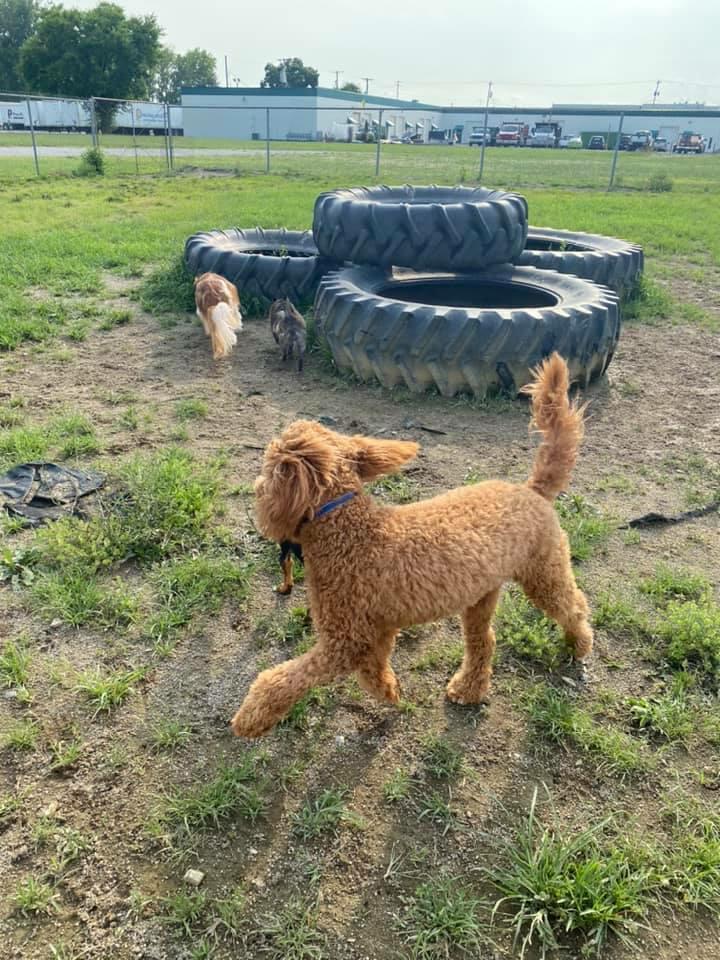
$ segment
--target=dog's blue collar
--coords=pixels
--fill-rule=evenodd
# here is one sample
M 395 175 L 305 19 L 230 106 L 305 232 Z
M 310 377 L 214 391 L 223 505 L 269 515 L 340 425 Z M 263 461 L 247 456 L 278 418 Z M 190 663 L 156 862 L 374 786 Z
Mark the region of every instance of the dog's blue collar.
M 314 515 L 314 519 L 320 518 L 340 507 L 356 496 L 355 491 L 351 491 L 344 494 L 339 497 L 324 504 L 317 509 Z

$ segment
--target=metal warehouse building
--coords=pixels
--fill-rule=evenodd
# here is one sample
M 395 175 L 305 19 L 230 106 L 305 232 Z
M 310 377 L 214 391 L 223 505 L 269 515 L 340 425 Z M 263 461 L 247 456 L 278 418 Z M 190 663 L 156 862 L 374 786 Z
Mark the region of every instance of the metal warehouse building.
M 408 133 L 428 142 L 443 131 L 458 142 L 467 143 L 474 127 L 481 131 L 484 124 L 484 107 L 448 107 L 322 88 L 279 89 L 203 87 L 182 89 L 183 125 L 185 135 L 205 138 L 295 140 L 351 140 L 361 131 L 374 132 L 376 123 L 382 123 L 382 137 L 401 137 Z M 708 107 L 700 104 L 666 105 L 592 105 L 554 104 L 548 107 L 530 108 L 490 107 L 489 125 L 498 126 L 504 122 L 517 120 L 532 126 L 537 122 L 555 120 L 569 136 L 584 133 L 612 134 L 617 131 L 621 112 L 624 116 L 624 133 L 645 128 L 673 142 L 682 131 L 689 129 L 701 134 L 715 151 L 720 149 L 720 107 Z

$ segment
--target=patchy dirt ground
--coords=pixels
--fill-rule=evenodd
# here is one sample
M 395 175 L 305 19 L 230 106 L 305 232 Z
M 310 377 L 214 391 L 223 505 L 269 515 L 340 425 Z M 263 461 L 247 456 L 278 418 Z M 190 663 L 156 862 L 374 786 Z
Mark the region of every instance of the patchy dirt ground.
M 514 815 L 528 807 L 535 788 L 545 783 L 564 823 L 615 815 L 638 825 L 655 824 L 672 789 L 716 803 L 720 776 L 717 754 L 707 743 L 654 750 L 656 765 L 640 779 L 609 776 L 584 754 L 536 742 L 519 701 L 534 669 L 500 651 L 493 702 L 487 709 L 459 709 L 444 701 L 444 687 L 461 633 L 455 621 L 424 627 L 401 639 L 394 659 L 408 707 L 395 711 L 369 700 L 351 681 L 334 687 L 301 729 L 281 728 L 262 742 L 257 767 L 268 805 L 254 823 L 236 816 L 194 837 L 181 857 L 168 856 L 146 829 L 161 794 L 210 781 L 222 761 L 236 761 L 252 749 L 231 737 L 227 723 L 259 667 L 286 657 L 288 646 L 276 640 L 257 643 L 257 624 L 303 602 L 301 584 L 290 601 L 272 594 L 273 565 L 259 567 L 247 602 L 228 602 L 217 616 L 195 619 L 169 657 L 157 660 L 144 683 L 115 712 L 95 718 L 63 680 L 64 673 L 97 663 L 133 662 L 132 648 L 108 633 L 44 622 L 29 615 L 22 592 L 0 589 L 0 643 L 25 631 L 32 642 L 31 704 L 23 705 L 7 689 L 0 697 L 0 733 L 29 711 L 40 731 L 36 748 L 1 753 L 0 795 L 21 800 L 0 822 L 0 956 L 25 960 L 45 958 L 173 958 L 219 956 L 327 957 L 336 960 L 388 960 L 411 955 L 396 923 L 418 882 L 443 868 L 484 894 L 488 892 L 478 873 Z M 416 495 L 431 495 L 469 480 L 493 476 L 523 480 L 535 449 L 525 403 L 475 404 L 401 395 L 333 379 L 312 356 L 302 378 L 282 367 L 264 320 L 248 320 L 232 359 L 216 364 L 195 320 L 166 329 L 131 305 L 125 281 L 112 281 L 108 300 L 135 313 L 132 323 L 90 335 L 86 341 L 20 349 L 0 359 L 0 398 L 23 397 L 28 422 L 42 422 L 62 405 L 89 415 L 104 445 L 100 463 L 179 442 L 199 457 L 225 452 L 228 487 L 223 523 L 233 531 L 240 557 L 253 539 L 248 486 L 257 474 L 263 447 L 279 429 L 296 417 L 330 417 L 338 429 L 419 440 L 422 454 L 406 473 Z M 619 522 L 650 511 L 676 512 L 712 498 L 712 466 L 720 463 L 719 350 L 717 336 L 689 327 L 626 326 L 607 379 L 591 390 L 586 438 L 571 490 Z M 632 535 L 618 528 L 579 572 L 592 601 L 605 591 L 621 594 L 664 560 L 705 573 L 717 590 L 720 553 L 717 513 L 691 522 Z M 597 702 L 603 694 L 644 696 L 658 687 L 658 673 L 633 638 L 599 629 L 588 692 L 577 693 L 570 669 L 557 669 L 581 702 Z M 613 941 L 606 955 L 708 960 L 720 955 L 720 931 L 705 914 L 657 912 L 632 949 Z M 206 873 L 201 891 L 221 901 L 241 887 L 245 913 L 262 929 L 256 940 L 223 940 L 223 928 L 169 921 L 162 899 L 176 895 L 188 865 Z M 45 916 L 24 916 L 11 906 L 19 883 L 46 870 L 56 841 L 38 842 L 38 821 L 74 829 L 87 839 L 87 848 L 57 884 L 55 907 Z M 449 785 L 428 781 L 413 799 L 388 804 L 382 788 L 395 769 L 420 770 L 423 739 L 433 732 L 446 738 L 461 752 L 465 766 Z M 328 941 L 316 954 L 283 951 L 269 921 L 292 895 L 316 890 L 316 923 Z M 342 788 L 354 820 L 316 840 L 299 838 L 292 819 L 308 798 L 333 785 Z M 151 750 L 153 725 L 171 718 L 189 727 L 192 737 L 173 754 Z M 82 756 L 65 774 L 50 771 L 49 742 L 81 738 Z M 182 399 L 206 401 L 208 415 L 179 425 L 175 406 Z M 471 956 L 504 958 L 511 950 L 508 935 L 494 927 L 492 944 Z M 432 812 L 432 799 L 439 793 L 452 815 Z M 121 416 L 130 407 L 137 414 L 137 428 L 128 430 Z M 8 536 L 10 546 L 28 535 Z

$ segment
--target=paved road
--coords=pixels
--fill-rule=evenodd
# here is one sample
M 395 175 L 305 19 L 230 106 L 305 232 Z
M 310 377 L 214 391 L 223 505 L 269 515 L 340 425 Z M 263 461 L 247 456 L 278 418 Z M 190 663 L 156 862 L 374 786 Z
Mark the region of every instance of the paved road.
M 254 156 L 262 154 L 266 148 L 262 142 L 258 148 L 229 149 L 223 148 L 197 149 L 180 147 L 173 150 L 174 157 L 221 157 Z M 39 156 L 72 157 L 80 157 L 85 151 L 87 147 L 63 146 L 38 146 Z M 10 146 L 4 147 L 0 145 L 0 157 L 33 157 L 32 147 L 20 146 Z M 294 155 L 300 153 L 311 153 L 316 156 L 327 156 L 331 152 L 299 148 L 290 150 L 272 147 L 272 155 Z M 135 152 L 133 147 L 111 147 L 102 149 L 106 155 L 121 157 L 133 157 Z M 165 148 L 138 146 L 138 156 L 165 157 Z

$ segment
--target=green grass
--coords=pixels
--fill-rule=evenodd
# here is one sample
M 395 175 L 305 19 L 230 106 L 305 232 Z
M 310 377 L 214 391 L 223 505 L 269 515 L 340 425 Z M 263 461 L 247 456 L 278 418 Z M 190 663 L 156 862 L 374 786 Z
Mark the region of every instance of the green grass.
M 150 732 L 150 742 L 153 750 L 160 752 L 174 752 L 180 749 L 188 743 L 192 735 L 190 727 L 173 719 L 169 719 L 156 724 Z
M 54 887 L 47 883 L 31 876 L 17 885 L 13 899 L 15 910 L 25 916 L 45 914 L 50 916 L 57 908 L 57 895 Z
M 7 749 L 15 751 L 32 751 L 36 747 L 39 734 L 39 730 L 37 721 L 25 719 L 14 722 L 8 727 L 2 740 L 2 745 Z
M 57 740 L 50 743 L 49 748 L 51 759 L 50 770 L 54 772 L 64 772 L 76 766 L 82 754 L 82 743 L 76 739 L 67 741 L 63 740 Z
M 508 648 L 516 655 L 540 663 L 549 668 L 554 668 L 564 659 L 568 658 L 570 652 L 562 632 L 556 623 L 543 615 L 527 598 L 519 588 L 511 587 L 503 595 L 495 620 L 495 626 L 499 640 L 503 649 Z
M 164 917 L 166 922 L 188 937 L 192 936 L 194 927 L 202 920 L 208 903 L 208 898 L 205 891 L 178 891 L 163 899 Z
M 327 707 L 332 702 L 332 692 L 324 688 L 313 688 L 299 700 L 293 706 L 287 715 L 281 722 L 280 727 L 300 731 L 306 731 L 310 728 L 312 718 L 317 715 L 317 712 Z
M 403 911 L 398 920 L 398 926 L 414 960 L 428 960 L 455 955 L 457 950 L 462 956 L 481 957 L 487 942 L 480 913 L 480 901 L 474 897 L 452 877 L 442 875 L 417 886 L 412 896 L 405 898 Z
M 410 791 L 412 781 L 409 774 L 405 769 L 398 767 L 384 783 L 382 789 L 382 794 L 386 803 L 390 804 L 394 804 L 407 797 Z
M 206 418 L 209 411 L 208 403 L 204 400 L 189 398 L 178 401 L 175 407 L 175 415 L 177 419 L 183 422 L 193 420 Z
M 324 951 L 325 937 L 317 928 L 317 904 L 295 895 L 291 898 L 275 912 L 264 916 L 257 923 L 255 933 L 262 942 L 261 953 L 273 960 L 320 960 L 327 956 Z
M 141 669 L 126 670 L 108 674 L 102 674 L 97 668 L 78 674 L 76 681 L 76 688 L 88 701 L 94 709 L 93 717 L 101 713 L 108 713 L 125 702 L 139 682 L 145 678 L 145 671 Z
M 688 670 L 696 674 L 716 688 L 720 682 L 720 605 L 707 601 L 691 601 L 685 602 L 671 601 L 666 607 L 658 631 L 664 654 L 671 666 Z
M 131 310 L 125 309 L 111 309 L 105 313 L 99 325 L 99 329 L 106 331 L 112 330 L 119 326 L 123 326 L 129 324 L 133 319 L 133 314 Z
M 556 500 L 556 506 L 562 526 L 568 536 L 571 556 L 574 561 L 579 562 L 589 559 L 608 539 L 614 527 L 612 521 L 601 514 L 580 495 L 575 494 Z
M 263 798 L 253 784 L 256 777 L 254 757 L 246 756 L 241 762 L 222 766 L 216 775 L 205 784 L 186 790 L 179 790 L 163 799 L 155 815 L 153 828 L 157 832 L 174 836 L 191 835 L 196 831 L 220 826 L 223 821 L 238 815 L 253 822 L 262 812 L 265 805 Z
M 670 742 L 677 741 L 687 743 L 695 727 L 695 718 L 682 687 L 675 686 L 670 692 L 662 696 L 638 697 L 627 697 L 624 703 L 633 725 L 639 730 L 651 737 Z
M 381 499 L 386 499 L 398 504 L 411 503 L 419 498 L 419 487 L 403 473 L 385 475 L 371 483 L 370 488 L 371 493 Z
M 700 601 L 708 598 L 711 594 L 712 590 L 710 582 L 704 575 L 685 570 L 675 569 L 661 563 L 652 576 L 641 580 L 639 588 L 641 592 L 647 595 L 657 604 L 664 605 L 672 601 Z
M 611 933 L 625 939 L 644 925 L 660 883 L 645 851 L 620 841 L 613 843 L 603 835 L 608 825 L 606 820 L 575 831 L 544 824 L 537 815 L 535 797 L 529 813 L 515 833 L 502 842 L 496 864 L 482 872 L 496 887 L 500 895 L 495 904 L 495 909 L 514 933 L 514 943 L 522 958 L 531 946 L 536 952 L 531 955 L 543 958 L 580 940 L 580 956 L 599 956 Z
M 461 773 L 465 765 L 463 754 L 446 738 L 439 735 L 431 735 L 425 738 L 422 747 L 422 758 L 424 769 L 436 779 L 448 779 Z
M 440 793 L 431 790 L 418 796 L 416 802 L 416 806 L 418 813 L 418 821 L 426 820 L 442 827 L 443 837 L 456 823 L 456 815 L 449 803 Z
M 20 463 L 44 460 L 52 443 L 47 431 L 40 427 L 17 427 L 0 430 L 0 469 L 5 469 Z M 2 325 L 0 316 L 0 326 Z
M 144 628 L 147 635 L 156 640 L 164 639 L 188 623 L 197 612 L 212 614 L 218 610 L 226 598 L 231 598 L 237 603 L 242 603 L 248 594 L 250 568 L 242 565 L 233 557 L 202 555 L 175 560 L 156 566 L 151 573 L 150 582 L 155 594 L 154 608 Z
M 538 686 L 528 694 L 526 701 L 530 721 L 535 730 L 551 742 L 565 746 L 570 744 L 589 756 L 600 766 L 617 775 L 639 774 L 647 768 L 649 761 L 639 745 L 630 736 L 612 727 L 608 722 L 598 722 L 585 710 L 573 704 L 569 697 L 549 686 Z
M 121 492 L 109 502 L 103 516 L 85 520 L 70 518 L 59 521 L 37 532 L 35 541 L 45 566 L 61 581 L 67 577 L 87 583 L 83 591 L 88 594 L 83 606 L 97 606 L 101 600 L 92 593 L 99 588 L 87 575 L 107 568 L 132 557 L 145 562 L 157 561 L 204 545 L 218 497 L 218 474 L 215 465 L 196 463 L 190 453 L 171 448 L 149 457 L 136 456 L 120 467 L 118 481 Z M 81 594 L 84 588 L 78 581 L 77 588 Z
M 125 627 L 133 623 L 138 615 L 138 604 L 126 585 L 118 579 L 112 589 L 104 588 L 96 579 L 80 569 L 70 569 L 66 572 L 43 573 L 36 577 L 31 588 L 31 604 L 34 610 L 46 620 L 52 621 L 57 619 L 74 627 L 95 624 L 105 629 Z
M 257 619 L 254 625 L 253 633 L 260 646 L 265 646 L 268 642 L 286 644 L 291 645 L 295 654 L 303 653 L 311 645 L 312 631 L 312 626 L 307 607 L 298 605 L 269 614 L 263 615 Z
M 302 840 L 314 839 L 324 834 L 336 832 L 343 821 L 348 820 L 348 813 L 344 802 L 347 792 L 344 788 L 330 788 L 323 791 L 314 799 L 308 799 L 302 807 L 293 816 L 293 833 Z
M 27 647 L 27 642 L 23 639 L 14 640 L 10 639 L 4 644 L 0 653 L 0 685 L 7 687 L 26 688 L 29 680 L 29 668 L 31 661 L 31 657 Z
M 226 179 L 134 175 L 135 159 L 107 157 L 108 170 L 104 178 L 75 180 L 67 176 L 77 165 L 76 158 L 42 158 L 43 179 L 34 180 L 31 159 L 0 159 L 0 180 L 8 180 L 11 203 L 5 204 L 0 259 L 6 281 L 0 294 L 0 349 L 12 349 L 25 340 L 43 341 L 62 334 L 89 298 L 101 292 L 104 270 L 131 277 L 145 273 L 142 303 L 156 315 L 164 308 L 172 318 L 193 309 L 192 287 L 179 253 L 189 234 L 232 222 Z M 609 158 L 584 151 L 510 151 L 491 148 L 486 155 L 487 182 L 500 187 L 522 190 L 528 198 L 535 224 L 615 235 L 643 244 L 650 273 L 667 264 L 676 269 L 678 258 L 697 264 L 720 264 L 720 241 L 712 226 L 718 205 L 720 163 L 716 157 L 673 157 L 673 192 L 654 195 L 642 189 L 669 158 L 623 156 L 619 164 L 624 190 L 605 194 Z M 250 156 L 213 157 L 210 164 L 237 170 L 243 176 L 231 180 L 233 196 L 242 193 L 243 222 L 302 229 L 310 225 L 314 197 L 323 190 L 354 182 L 373 182 L 374 149 L 363 145 L 281 145 L 285 154 L 273 156 L 271 176 L 260 176 L 263 162 L 262 144 L 235 145 L 254 149 Z M 422 149 L 395 147 L 383 149 L 380 182 L 470 182 L 477 165 L 477 153 L 466 147 Z M 161 173 L 165 160 L 141 155 L 141 174 Z M 642 319 L 657 320 L 657 312 L 672 313 L 672 305 L 651 305 Z M 28 225 L 43 229 L 44 244 L 37 244 Z M 147 278 L 148 265 L 159 265 L 153 279 Z M 28 298 L 27 291 L 43 290 L 40 299 Z
M 594 626 L 614 634 L 624 634 L 634 638 L 650 635 L 652 628 L 645 614 L 630 600 L 604 592 L 595 599 L 592 608 Z

